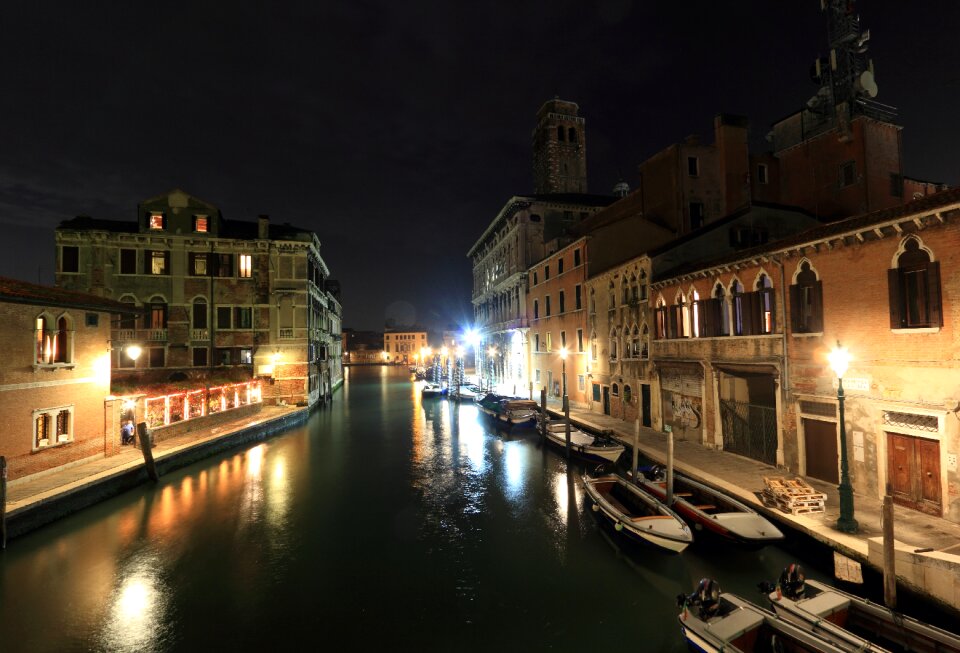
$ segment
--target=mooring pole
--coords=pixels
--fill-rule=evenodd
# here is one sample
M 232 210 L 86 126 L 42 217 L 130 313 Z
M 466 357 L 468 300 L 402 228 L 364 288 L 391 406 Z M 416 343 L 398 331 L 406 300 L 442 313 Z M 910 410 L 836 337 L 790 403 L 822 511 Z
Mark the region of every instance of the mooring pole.
M 542 386 L 541 391 L 541 397 L 540 401 L 541 407 L 541 436 L 546 438 L 547 424 L 546 399 L 546 388 Z
M 884 589 L 884 599 L 886 606 L 892 610 L 896 608 L 896 583 L 895 560 L 894 525 L 894 513 L 892 496 L 888 494 L 884 496 L 882 518 L 883 542 L 883 567 Z
M 668 507 L 673 505 L 673 475 L 674 453 L 674 440 L 672 430 L 668 435 L 667 469 L 666 484 L 666 502 Z
M 152 445 L 150 441 L 150 436 L 146 422 L 140 422 L 137 426 L 138 437 L 148 476 L 156 483 L 159 479 L 152 452 Z
M 5 456 L 0 456 L 0 548 L 5 549 L 7 537 L 6 510 L 7 482 L 7 465 Z
M 639 482 L 638 471 L 638 451 L 640 427 L 640 420 L 639 415 L 635 422 L 632 459 L 632 477 L 635 482 Z

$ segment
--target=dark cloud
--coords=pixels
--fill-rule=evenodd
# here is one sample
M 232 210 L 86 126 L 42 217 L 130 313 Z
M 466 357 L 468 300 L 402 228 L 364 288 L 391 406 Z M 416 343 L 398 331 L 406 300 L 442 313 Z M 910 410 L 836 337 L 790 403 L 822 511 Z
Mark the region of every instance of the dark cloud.
M 722 111 L 750 116 L 754 146 L 761 149 L 770 122 L 795 110 L 816 90 L 806 77 L 811 60 L 826 51 L 826 28 L 817 1 L 643 3 L 629 0 L 437 2 L 330 2 L 6 3 L 0 17 L 0 43 L 5 85 L 0 101 L 0 222 L 9 233 L 0 246 L 0 274 L 36 280 L 37 262 L 52 281 L 52 230 L 60 220 L 79 214 L 132 219 L 137 201 L 179 187 L 219 206 L 228 218 L 252 219 L 259 213 L 317 230 L 333 274 L 342 280 L 347 326 L 379 328 L 394 302 L 407 302 L 418 316 L 440 324 L 469 318 L 470 275 L 466 252 L 509 196 L 532 190 L 530 135 L 537 108 L 554 95 L 577 101 L 586 120 L 591 190 L 606 193 L 621 175 L 633 185 L 638 162 L 693 131 L 710 137 L 712 116 Z M 861 1 L 856 5 L 870 31 L 881 101 L 900 107 L 907 174 L 957 184 L 960 180 L 953 115 L 960 89 L 951 31 L 960 21 L 960 4 Z

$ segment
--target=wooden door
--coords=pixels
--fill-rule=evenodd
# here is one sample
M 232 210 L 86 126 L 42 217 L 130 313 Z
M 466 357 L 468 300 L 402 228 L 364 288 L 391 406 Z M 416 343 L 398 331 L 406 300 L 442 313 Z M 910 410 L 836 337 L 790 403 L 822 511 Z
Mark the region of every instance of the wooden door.
M 806 475 L 833 483 L 839 483 L 839 464 L 837 423 L 805 418 L 802 419 L 806 456 Z
M 603 396 L 603 411 L 605 415 L 610 415 L 610 389 L 608 386 L 604 386 L 602 390 Z
M 887 432 L 888 450 L 888 482 L 891 494 L 896 503 L 935 515 L 942 515 L 940 464 L 940 447 L 938 441 Z

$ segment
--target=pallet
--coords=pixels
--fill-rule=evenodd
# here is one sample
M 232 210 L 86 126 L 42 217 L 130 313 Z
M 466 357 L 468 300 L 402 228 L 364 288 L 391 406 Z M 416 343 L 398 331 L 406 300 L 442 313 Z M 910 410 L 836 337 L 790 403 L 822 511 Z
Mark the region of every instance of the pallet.
M 826 498 L 826 494 L 818 492 L 804 480 L 798 477 L 791 479 L 780 477 L 763 477 L 765 486 L 761 495 L 764 504 L 770 507 L 775 507 L 784 512 L 795 515 L 819 512 L 823 512 Z

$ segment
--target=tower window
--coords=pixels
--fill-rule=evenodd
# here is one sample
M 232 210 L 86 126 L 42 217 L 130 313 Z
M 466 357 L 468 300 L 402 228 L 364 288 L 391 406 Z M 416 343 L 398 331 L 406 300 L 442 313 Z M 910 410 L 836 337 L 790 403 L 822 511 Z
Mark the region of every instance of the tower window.
M 699 162 L 698 157 L 694 156 L 687 157 L 688 173 L 689 176 L 695 177 L 699 175 Z
M 856 161 L 849 161 L 840 165 L 839 174 L 839 187 L 845 187 L 854 184 L 856 180 Z
M 565 141 L 565 130 L 563 126 L 558 126 L 557 129 L 557 135 L 558 141 L 562 141 L 561 142 Z
M 690 225 L 691 229 L 697 229 L 703 225 L 704 219 L 704 206 L 702 202 L 689 202 Z
M 578 138 L 576 128 L 570 127 L 568 131 L 568 140 L 572 143 L 576 143 Z
M 163 213 L 151 213 L 149 217 L 149 229 L 154 230 L 163 230 L 165 227 L 165 217 Z
M 208 232 L 208 216 L 204 215 L 196 215 L 193 217 L 194 225 L 194 231 L 200 233 L 204 233 Z

